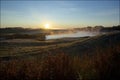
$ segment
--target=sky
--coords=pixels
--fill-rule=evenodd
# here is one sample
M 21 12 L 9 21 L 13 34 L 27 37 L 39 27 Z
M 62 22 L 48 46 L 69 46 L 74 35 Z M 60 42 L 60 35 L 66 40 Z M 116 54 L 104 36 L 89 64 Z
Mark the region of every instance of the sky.
M 79 27 L 94 26 L 99 25 L 108 26 L 119 25 L 119 18 L 120 10 L 119 12 L 120 2 L 119 0 L 103 0 L 99 1 L 93 0 L 87 1 L 89 0 L 83 1 L 85 0 L 78 1 L 80 0 L 72 1 L 65 0 L 60 1 L 55 0 L 51 1 L 47 0 L 47 1 L 39 1 L 25 0 L 19 1 L 12 0 L 14 1 L 1 1 L 0 6 L 1 4 L 1 12 L 0 10 L 1 18 L 1 23 L 0 27 L 16 27 L 35 28 L 41 28 L 46 24 L 50 24 L 51 26 L 51 28 L 68 28 Z

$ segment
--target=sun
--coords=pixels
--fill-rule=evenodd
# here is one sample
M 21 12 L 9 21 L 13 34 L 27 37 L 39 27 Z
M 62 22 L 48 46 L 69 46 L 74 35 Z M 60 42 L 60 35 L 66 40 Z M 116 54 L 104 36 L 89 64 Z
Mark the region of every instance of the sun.
M 50 25 L 48 24 L 43 25 L 45 26 L 45 29 L 49 29 L 50 27 Z

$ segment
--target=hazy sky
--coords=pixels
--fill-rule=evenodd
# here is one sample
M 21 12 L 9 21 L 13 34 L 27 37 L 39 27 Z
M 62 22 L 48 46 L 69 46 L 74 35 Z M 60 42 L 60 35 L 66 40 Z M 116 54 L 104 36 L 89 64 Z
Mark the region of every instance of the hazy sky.
M 36 28 L 43 27 L 44 24 L 49 23 L 53 28 L 57 27 L 62 28 L 66 27 L 67 28 L 83 26 L 94 26 L 96 25 L 111 26 L 120 24 L 119 21 L 119 17 L 120 11 L 119 13 L 120 1 L 118 0 L 113 0 L 107 1 L 109 0 L 103 1 L 105 0 L 99 1 L 92 0 L 90 1 L 86 0 L 86 1 L 65 1 L 56 1 L 58 0 L 48 1 L 28 1 L 22 0 L 24 1 L 18 1 L 12 0 L 14 1 L 1 1 L 1 27 L 17 27 L 15 26 L 29 27 Z

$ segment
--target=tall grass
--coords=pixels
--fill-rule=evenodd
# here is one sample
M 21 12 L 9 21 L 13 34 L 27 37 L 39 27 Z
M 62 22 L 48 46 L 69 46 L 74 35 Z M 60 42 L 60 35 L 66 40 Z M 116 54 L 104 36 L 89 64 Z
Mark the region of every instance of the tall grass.
M 0 63 L 0 80 L 92 80 L 101 80 L 106 79 L 104 80 L 120 79 L 120 46 L 118 45 L 115 46 L 111 46 L 105 49 L 97 48 L 96 47 L 95 52 L 92 56 L 85 54 L 85 55 L 81 57 L 77 56 L 70 56 L 67 54 L 63 53 L 59 53 L 55 55 L 49 55 L 42 59 L 32 59 L 20 60 L 2 61 Z M 87 53 L 90 54 L 90 52 Z

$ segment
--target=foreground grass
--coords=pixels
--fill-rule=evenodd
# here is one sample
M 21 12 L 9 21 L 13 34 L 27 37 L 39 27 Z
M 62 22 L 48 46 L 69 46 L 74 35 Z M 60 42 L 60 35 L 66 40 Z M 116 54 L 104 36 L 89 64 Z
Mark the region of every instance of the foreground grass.
M 47 56 L 42 59 L 32 58 L 33 59 L 19 60 L 1 61 L 0 64 L 0 80 L 89 80 L 94 79 L 101 80 L 105 79 L 106 80 L 120 79 L 120 45 L 116 45 L 114 46 L 110 46 L 104 49 L 98 48 L 100 47 L 95 48 L 95 53 L 92 55 L 88 55 L 91 53 L 89 52 L 82 56 L 81 57 L 77 56 L 70 56 L 64 53 L 61 53 L 61 52 L 55 55 L 51 55 L 51 54 Z

